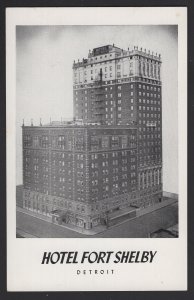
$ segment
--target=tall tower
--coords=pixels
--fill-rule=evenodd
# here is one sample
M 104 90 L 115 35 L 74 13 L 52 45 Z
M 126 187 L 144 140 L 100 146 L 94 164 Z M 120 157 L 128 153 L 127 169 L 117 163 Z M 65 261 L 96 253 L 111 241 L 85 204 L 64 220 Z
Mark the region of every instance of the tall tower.
M 74 83 L 73 87 L 74 93 L 74 114 L 76 119 L 82 119 L 84 123 L 96 122 L 97 124 L 116 125 L 135 125 L 137 129 L 138 161 L 138 185 L 140 205 L 161 200 L 162 190 L 162 94 L 161 71 L 161 56 L 136 46 L 132 49 L 124 50 L 112 45 L 107 45 L 102 47 L 94 48 L 92 52 L 89 51 L 88 58 L 73 63 L 73 73 Z

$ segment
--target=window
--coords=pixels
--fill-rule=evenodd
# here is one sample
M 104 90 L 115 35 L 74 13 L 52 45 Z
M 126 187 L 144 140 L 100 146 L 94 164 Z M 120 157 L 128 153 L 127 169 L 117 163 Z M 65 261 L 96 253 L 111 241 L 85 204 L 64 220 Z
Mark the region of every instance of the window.
M 127 164 L 127 159 L 122 159 L 122 163 L 125 164 Z
M 103 184 L 110 182 L 109 181 L 108 177 L 104 178 L 103 179 Z
M 121 144 L 122 148 L 127 148 L 128 143 L 128 139 L 126 135 L 123 135 L 121 138 Z
M 113 165 L 118 165 L 118 160 L 113 160 Z
M 109 173 L 108 169 L 103 169 L 102 172 L 103 175 L 108 175 Z
M 108 148 L 109 146 L 109 137 L 107 136 L 102 136 L 102 148 Z M 107 116 L 108 118 L 108 115 Z
M 118 176 L 113 176 L 113 181 L 118 181 Z
M 112 157 L 118 157 L 118 152 L 113 152 L 112 155 Z
M 38 146 L 39 142 L 39 137 L 38 136 L 34 136 L 34 145 L 35 147 Z
M 93 160 L 98 158 L 98 154 L 92 154 L 91 156 L 92 160 Z M 83 156 L 83 155 L 82 154 L 82 156 Z
M 108 161 L 103 161 L 102 164 L 103 167 L 108 166 Z
M 98 185 L 98 180 L 96 179 L 97 180 L 92 180 L 92 185 L 95 186 L 93 185 Z

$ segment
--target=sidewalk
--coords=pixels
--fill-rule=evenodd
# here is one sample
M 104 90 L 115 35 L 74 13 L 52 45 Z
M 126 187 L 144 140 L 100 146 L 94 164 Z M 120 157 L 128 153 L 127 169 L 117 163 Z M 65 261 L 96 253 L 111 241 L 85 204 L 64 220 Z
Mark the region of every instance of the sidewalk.
M 99 233 L 101 233 L 107 230 L 108 229 L 107 227 L 103 225 L 99 225 L 89 230 L 82 228 L 76 226 L 71 224 L 62 224 L 60 225 L 56 223 L 52 223 L 52 221 L 51 217 L 50 217 L 33 212 L 20 207 L 16 207 L 17 211 L 34 217 L 35 218 L 40 219 L 47 222 L 60 227 L 65 228 L 84 235 L 95 235 Z M 136 209 L 136 216 L 122 221 L 109 227 L 110 228 L 117 226 L 121 224 L 137 218 L 144 215 L 160 209 L 166 206 L 174 204 L 178 202 L 176 199 L 172 199 L 166 198 L 165 200 L 152 206 L 147 207 L 143 209 Z
M 41 214 L 36 213 L 32 211 L 28 210 L 27 209 L 16 206 L 16 210 L 23 213 L 27 214 L 39 219 L 52 223 L 52 221 L 51 217 L 46 216 Z
M 144 215 L 148 214 L 161 209 L 167 206 L 169 206 L 178 202 L 178 200 L 174 199 L 165 198 L 167 199 L 164 200 L 160 203 L 155 204 L 155 205 L 144 208 L 138 209 L 136 209 L 136 216 L 123 220 L 109 227 L 110 229 L 114 227 L 116 227 L 120 225 L 133 220 Z M 105 228 L 104 231 L 108 229 L 106 228 Z M 94 230 L 96 228 L 95 226 Z
M 92 234 L 96 234 L 107 230 L 109 228 L 112 228 L 120 225 L 124 223 L 132 220 L 137 219 L 137 218 L 147 214 L 151 213 L 169 205 L 175 204 L 179 201 L 176 199 L 164 198 L 166 199 L 161 202 L 162 203 L 158 203 L 152 206 L 147 207 L 142 209 L 136 209 L 136 216 L 129 218 L 125 220 L 119 222 L 113 225 L 108 227 L 108 228 L 105 226 L 104 225 L 102 229 L 100 232 L 100 228 L 98 231 L 98 227 L 102 226 L 100 225 L 98 225 L 91 230 L 96 232 Z M 131 211 L 135 209 L 134 208 L 130 208 L 127 210 Z
M 50 217 L 36 213 L 32 211 L 28 210 L 25 209 L 20 207 L 16 207 L 16 210 L 23 213 L 34 217 L 53 224 L 57 226 L 63 227 L 76 232 L 80 233 L 84 235 L 94 235 L 98 233 L 100 233 L 106 230 L 106 226 L 100 225 L 97 226 L 91 229 L 90 230 L 75 226 L 76 225 L 70 224 L 61 224 L 61 225 L 56 223 L 52 223 L 52 221 L 51 217 Z
M 142 216 L 143 215 L 154 211 L 169 205 L 171 205 L 178 202 L 179 201 L 175 199 L 165 198 L 162 202 L 155 204 L 152 206 L 147 207 L 142 209 L 141 207 L 141 209 L 137 209 L 136 213 L 136 217 Z

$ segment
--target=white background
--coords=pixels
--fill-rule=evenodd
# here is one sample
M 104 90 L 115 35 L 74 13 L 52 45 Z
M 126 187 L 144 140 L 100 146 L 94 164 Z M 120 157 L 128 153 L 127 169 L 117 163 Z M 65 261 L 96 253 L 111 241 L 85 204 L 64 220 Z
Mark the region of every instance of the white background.
M 35 290 L 39 291 L 44 290 L 50 291 L 55 290 L 182 290 L 187 288 L 187 235 L 186 218 L 187 198 L 186 194 L 187 174 L 186 166 L 187 162 L 186 151 L 187 138 L 186 127 L 187 96 L 186 91 L 187 82 L 186 71 L 187 53 L 186 8 L 163 8 L 34 8 L 29 9 L 23 8 L 11 8 L 6 11 L 6 40 L 7 94 L 7 246 L 8 290 Z M 16 173 L 16 56 L 16 44 L 15 25 L 28 25 L 34 25 L 171 25 L 178 25 L 178 169 L 180 170 L 178 179 L 179 195 L 179 211 L 180 237 L 176 239 L 117 239 L 71 239 L 16 239 L 15 235 L 16 223 L 16 203 L 15 199 Z M 76 275 L 76 270 L 80 265 L 41 265 L 42 256 L 44 251 L 118 251 L 147 250 L 158 251 L 157 256 L 152 264 L 146 264 L 98 265 L 88 266 L 84 264 L 84 269 L 115 269 L 114 275 L 96 275 L 90 276 Z M 176 118 L 171 120 L 173 124 Z

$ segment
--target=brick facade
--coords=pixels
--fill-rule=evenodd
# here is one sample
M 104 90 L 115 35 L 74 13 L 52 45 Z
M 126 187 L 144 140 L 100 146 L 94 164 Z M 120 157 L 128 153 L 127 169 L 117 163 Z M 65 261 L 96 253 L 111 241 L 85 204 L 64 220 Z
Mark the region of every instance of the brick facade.
M 54 123 L 42 126 L 23 126 L 23 181 L 24 185 L 23 200 L 23 207 L 44 214 L 65 223 L 69 223 L 88 229 L 99 224 L 103 223 L 109 213 L 127 207 L 144 207 L 162 200 L 162 106 L 160 72 L 161 60 L 160 56 L 147 53 L 136 47 L 132 50 L 125 51 L 114 46 L 109 45 L 93 49 L 89 54 L 87 59 L 73 64 L 74 81 L 73 90 L 74 111 L 75 121 L 69 124 L 62 123 L 58 124 Z

